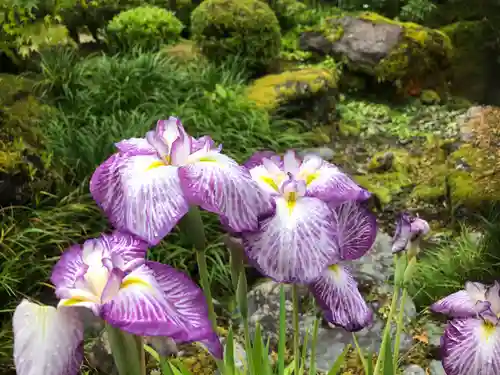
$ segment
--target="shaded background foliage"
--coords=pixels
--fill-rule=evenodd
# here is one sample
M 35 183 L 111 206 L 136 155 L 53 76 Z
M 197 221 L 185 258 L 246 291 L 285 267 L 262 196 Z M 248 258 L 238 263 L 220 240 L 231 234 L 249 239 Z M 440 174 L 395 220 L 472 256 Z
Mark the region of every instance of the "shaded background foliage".
M 437 116 L 433 111 L 451 112 L 462 98 L 450 98 L 444 108 L 405 106 L 400 102 L 384 103 L 387 97 L 394 99 L 391 84 L 367 83 L 362 75 L 351 77 L 344 62 L 300 50 L 297 42 L 302 33 L 320 27 L 325 19 L 349 12 L 374 11 L 383 16 L 433 27 L 447 34 L 455 47 L 451 65 L 454 94 L 484 104 L 500 104 L 498 67 L 500 19 L 500 1 L 376 0 L 372 1 L 218 0 L 195 1 L 185 0 L 60 0 L 4 0 L 0 5 L 0 172 L 0 300 L 8 301 L 0 312 L 0 368 L 12 370 L 10 317 L 12 309 L 22 296 L 36 296 L 44 302 L 52 302 L 52 291 L 46 283 L 54 261 L 68 245 L 97 235 L 109 227 L 88 193 L 88 180 L 95 167 L 114 151 L 114 141 L 146 133 L 157 119 L 172 115 L 180 117 L 191 135 L 209 134 L 224 146 L 224 152 L 241 162 L 258 150 L 302 149 L 332 143 L 319 126 L 312 130 L 312 123 L 298 117 L 311 105 L 310 96 L 291 99 L 286 113 L 267 111 L 249 99 L 249 87 L 259 77 L 265 87 L 267 73 L 280 73 L 291 65 L 306 70 L 287 75 L 299 81 L 286 94 L 302 87 L 311 96 L 327 94 L 334 98 L 326 103 L 328 136 L 332 130 L 362 146 L 366 139 L 357 137 L 381 130 L 400 141 L 429 135 L 411 126 L 415 118 Z M 476 216 L 461 228 L 459 211 L 446 206 L 445 221 L 455 234 L 423 255 L 421 267 L 411 288 L 419 308 L 424 310 L 429 303 L 460 287 L 468 279 L 489 281 L 499 275 L 498 248 L 500 218 L 496 206 L 487 203 L 485 217 Z M 231 293 L 227 256 L 217 218 L 204 214 L 211 246 L 208 253 L 212 282 L 220 300 Z M 178 231 L 151 251 L 150 257 L 187 271 L 196 279 L 195 258 Z M 398 179 L 384 181 L 384 196 L 390 203 L 392 191 L 413 183 L 397 154 L 389 174 Z M 400 208 L 396 202 L 381 214 L 383 230 L 393 230 L 387 223 Z M 476 227 L 487 233 L 480 242 L 469 240 Z M 309 78 L 319 71 L 325 78 L 321 85 Z M 258 12 L 267 21 L 258 25 L 253 18 Z M 428 91 L 427 99 L 432 103 L 441 97 Z M 338 100 L 339 92 L 356 100 Z M 442 207 L 449 201 L 439 200 L 433 206 Z M 259 96 L 259 87 L 250 87 Z M 495 123 L 486 132 L 489 138 Z

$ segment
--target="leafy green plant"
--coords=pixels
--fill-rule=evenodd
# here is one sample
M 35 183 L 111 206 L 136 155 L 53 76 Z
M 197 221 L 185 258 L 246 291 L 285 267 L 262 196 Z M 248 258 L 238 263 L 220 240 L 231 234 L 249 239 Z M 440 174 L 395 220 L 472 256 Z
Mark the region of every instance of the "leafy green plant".
M 160 46 L 176 42 L 179 38 L 184 26 L 175 16 L 173 12 L 167 10 L 162 8 L 148 5 L 127 10 L 116 15 L 108 24 L 107 29 L 108 41 L 112 49 L 125 50 L 129 50 L 134 47 L 139 47 L 145 50 L 157 50 Z

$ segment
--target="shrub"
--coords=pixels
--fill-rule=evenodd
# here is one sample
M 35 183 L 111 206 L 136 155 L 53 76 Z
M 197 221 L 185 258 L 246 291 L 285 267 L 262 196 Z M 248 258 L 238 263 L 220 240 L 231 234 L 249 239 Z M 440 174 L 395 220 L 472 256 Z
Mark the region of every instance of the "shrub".
M 183 28 L 181 21 L 177 19 L 173 13 L 165 9 L 153 6 L 141 6 L 120 13 L 112 19 L 108 25 L 107 30 L 110 46 L 114 48 L 129 50 L 133 47 L 139 47 L 148 50 L 157 50 L 162 45 L 176 42 L 179 38 Z
M 274 13 L 267 4 L 258 0 L 206 0 L 194 10 L 191 16 L 191 31 L 193 39 L 199 44 L 203 52 L 209 59 L 220 60 L 229 56 L 240 55 L 247 60 L 249 68 L 258 69 L 268 66 L 279 55 L 281 35 L 279 23 Z

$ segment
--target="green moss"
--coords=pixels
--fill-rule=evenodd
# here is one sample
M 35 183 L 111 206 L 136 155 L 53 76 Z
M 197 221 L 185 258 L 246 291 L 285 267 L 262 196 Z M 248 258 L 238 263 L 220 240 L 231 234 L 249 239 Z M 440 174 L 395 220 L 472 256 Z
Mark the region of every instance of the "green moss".
M 176 44 L 164 46 L 160 51 L 160 54 L 165 56 L 177 58 L 178 60 L 185 61 L 201 60 L 205 57 L 203 55 L 195 43 L 189 40 L 183 40 Z
M 371 171 L 379 171 L 385 167 L 389 167 L 384 171 L 390 171 L 403 173 L 408 174 L 409 165 L 409 161 L 410 157 L 407 151 L 399 150 L 390 150 L 378 152 L 372 156 L 368 164 L 368 169 Z M 390 165 L 387 166 L 387 161 L 390 157 Z
M 402 27 L 403 31 L 403 35 L 401 41 L 393 49 L 388 56 L 381 60 L 374 70 L 375 74 L 380 81 L 391 81 L 415 79 L 423 79 L 430 72 L 439 72 L 441 65 L 445 64 L 451 58 L 453 49 L 451 41 L 447 35 L 438 30 L 432 29 L 410 22 L 399 22 L 384 17 L 376 13 L 370 12 L 363 12 L 358 18 L 376 23 L 383 23 L 395 25 Z
M 30 93 L 33 89 L 35 82 L 17 75 L 5 74 L 1 73 L 0 76 L 0 108 L 11 104 L 15 101 L 17 97 L 21 95 Z
M 432 90 L 423 90 L 420 95 L 420 99 L 422 103 L 431 105 L 434 104 L 439 104 L 441 101 L 439 94 Z
M 247 94 L 248 98 L 256 103 L 261 108 L 271 111 L 276 109 L 283 103 L 302 97 L 310 97 L 319 94 L 325 94 L 328 90 L 337 88 L 338 77 L 328 70 L 324 69 L 309 68 L 296 71 L 288 71 L 280 74 L 268 75 L 257 80 L 248 88 Z
M 366 175 L 361 175 L 353 176 L 354 180 L 361 186 L 369 191 L 378 197 L 382 204 L 387 204 L 391 202 L 394 196 L 402 192 L 403 188 L 410 185 L 412 183 L 407 174 L 399 172 L 388 172 L 386 173 L 370 173 Z
M 251 68 L 260 69 L 267 67 L 279 57 L 281 42 L 281 33 L 279 23 L 275 14 L 267 4 L 258 0 L 205 0 L 193 12 L 191 16 L 191 30 L 193 39 L 197 42 L 206 56 L 212 60 L 221 61 L 230 56 L 238 55 L 244 57 Z

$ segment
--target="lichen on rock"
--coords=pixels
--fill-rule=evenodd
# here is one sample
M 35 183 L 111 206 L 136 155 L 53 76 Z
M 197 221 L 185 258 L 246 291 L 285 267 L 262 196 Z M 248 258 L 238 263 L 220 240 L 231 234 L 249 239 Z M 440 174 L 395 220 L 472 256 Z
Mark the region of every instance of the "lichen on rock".
M 358 14 L 342 15 L 328 18 L 318 30 L 303 33 L 300 44 L 302 49 L 330 55 L 339 58 L 352 71 L 360 71 L 376 78 L 380 81 L 386 81 L 393 82 L 403 87 L 411 82 L 425 82 L 425 84 L 439 86 L 444 84 L 445 80 L 444 73 L 449 64 L 453 49 L 449 37 L 439 30 L 431 29 L 414 23 L 394 21 L 372 12 L 363 12 Z
M 296 115 L 309 121 L 310 124 L 326 124 L 330 122 L 335 114 L 338 78 L 335 73 L 329 70 L 321 68 L 310 68 L 291 71 L 287 71 L 280 74 L 267 75 L 253 82 L 247 89 L 247 97 L 259 107 L 273 113 L 279 112 L 285 115 L 293 116 Z

